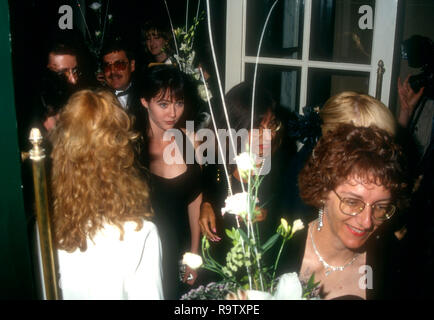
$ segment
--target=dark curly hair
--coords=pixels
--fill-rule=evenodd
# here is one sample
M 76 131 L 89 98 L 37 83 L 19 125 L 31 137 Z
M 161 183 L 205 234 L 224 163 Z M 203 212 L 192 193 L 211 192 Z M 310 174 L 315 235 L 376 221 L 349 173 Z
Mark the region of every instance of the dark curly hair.
M 408 180 L 405 160 L 401 147 L 394 142 L 392 137 L 385 131 L 374 126 L 368 127 L 359 127 L 349 124 L 341 124 L 337 129 L 326 134 L 320 139 L 308 161 L 299 176 L 298 180 L 301 197 L 305 203 L 317 207 L 321 207 L 321 201 L 326 199 L 328 194 L 342 183 L 352 177 L 358 177 L 365 183 L 373 183 L 383 186 L 391 192 L 391 196 L 398 208 L 406 207 L 408 203 Z

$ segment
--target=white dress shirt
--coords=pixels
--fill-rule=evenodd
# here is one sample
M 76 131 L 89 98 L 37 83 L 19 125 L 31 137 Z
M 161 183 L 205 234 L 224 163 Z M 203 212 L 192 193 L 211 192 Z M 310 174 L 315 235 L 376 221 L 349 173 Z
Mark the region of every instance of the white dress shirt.
M 130 83 L 126 89 L 124 90 L 115 90 L 115 95 L 116 95 L 118 100 L 122 106 L 124 110 L 127 110 L 128 108 L 128 95 L 129 95 L 128 91 L 132 85 L 132 82 L 130 82 Z
M 88 247 L 86 251 L 82 252 L 78 249 L 71 253 L 58 249 L 59 274 L 60 273 L 59 285 L 61 289 L 63 299 L 87 299 L 121 300 L 136 299 L 164 299 L 162 285 L 162 253 L 160 240 L 156 226 L 151 222 L 144 220 L 142 230 L 136 231 L 136 222 L 124 222 L 124 238 L 120 242 L 120 230 L 115 226 L 106 224 L 103 229 L 99 231 L 93 240 L 88 239 L 87 243 Z

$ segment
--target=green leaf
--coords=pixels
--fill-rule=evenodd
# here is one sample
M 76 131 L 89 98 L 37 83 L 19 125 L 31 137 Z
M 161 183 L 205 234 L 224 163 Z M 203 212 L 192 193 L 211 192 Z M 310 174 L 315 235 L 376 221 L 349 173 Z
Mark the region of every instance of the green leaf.
M 310 294 L 320 283 L 321 282 L 315 282 L 314 275 L 313 273 L 308 281 L 306 289 L 306 294 Z
M 249 244 L 250 242 L 247 236 L 247 235 L 244 230 L 240 229 L 238 230 L 240 235 L 243 239 L 245 242 L 245 243 Z
M 232 231 L 228 229 L 225 229 L 225 231 L 227 235 L 230 239 L 234 239 L 234 235 Z
M 280 237 L 280 235 L 279 234 L 275 234 L 269 238 L 266 243 L 262 246 L 262 250 L 264 253 L 270 249 L 277 241 Z

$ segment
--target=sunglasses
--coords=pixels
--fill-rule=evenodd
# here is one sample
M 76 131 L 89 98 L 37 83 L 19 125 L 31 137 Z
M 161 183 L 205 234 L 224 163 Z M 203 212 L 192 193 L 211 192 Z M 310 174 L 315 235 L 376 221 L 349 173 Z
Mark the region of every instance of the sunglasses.
M 104 62 L 103 64 L 103 68 L 104 72 L 108 72 L 112 70 L 113 67 L 115 71 L 124 71 L 127 67 L 129 63 L 128 61 L 117 60 L 116 62 L 110 63 Z

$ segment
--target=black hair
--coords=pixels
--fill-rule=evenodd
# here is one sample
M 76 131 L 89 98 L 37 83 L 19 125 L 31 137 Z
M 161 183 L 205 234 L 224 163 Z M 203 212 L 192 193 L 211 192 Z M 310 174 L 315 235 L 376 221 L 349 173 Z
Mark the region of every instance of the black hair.
M 51 54 L 56 55 L 69 55 L 74 56 L 77 58 L 78 57 L 78 53 L 77 49 L 73 48 L 70 44 L 57 42 L 59 43 L 54 43 L 48 50 L 47 59 L 49 59 L 49 55 Z
M 171 99 L 184 100 L 184 111 L 182 116 L 178 122 L 178 127 L 184 125 L 186 120 L 193 120 L 195 113 L 195 109 L 196 105 L 195 101 L 197 94 L 197 88 L 192 78 L 181 71 L 176 67 L 172 65 L 161 64 L 150 67 L 144 72 L 138 82 L 139 92 L 139 97 L 149 101 L 153 98 L 162 96 L 169 94 Z M 142 131 L 147 125 L 148 117 L 145 108 L 141 108 L 140 115 L 137 115 L 137 122 L 144 122 L 141 126 Z
M 253 85 L 247 82 L 243 82 L 231 88 L 225 96 L 225 101 L 230 124 L 230 128 L 237 132 L 243 129 L 249 131 L 251 127 L 251 114 Z M 256 87 L 255 94 L 255 103 L 253 127 L 254 129 L 258 129 L 261 123 L 268 112 L 275 112 L 275 102 L 270 92 L 262 87 Z M 216 116 L 216 123 L 217 129 L 223 129 L 228 130 L 226 119 L 221 102 L 213 105 L 214 113 Z M 232 150 L 229 147 L 226 151 L 225 160 L 228 165 L 234 159 L 230 159 Z M 239 153 L 242 151 L 242 145 L 234 141 L 237 149 L 236 152 Z M 232 172 L 236 166 L 230 165 L 228 170 Z M 228 137 L 225 145 L 230 146 L 229 138 Z
M 232 128 L 236 130 L 245 129 L 250 130 L 251 124 L 251 111 L 252 103 L 253 85 L 247 82 L 243 82 L 233 87 L 226 95 L 225 99 L 230 123 Z M 258 128 L 264 117 L 268 111 L 275 112 L 275 102 L 270 92 L 264 89 L 256 86 L 255 96 L 254 123 L 253 121 L 254 128 Z M 217 121 L 218 128 L 227 129 L 227 125 L 223 111 L 223 109 Z
M 148 68 L 144 74 L 141 83 L 140 96 L 148 101 L 160 94 L 164 95 L 168 92 L 177 99 L 185 100 L 185 90 L 188 85 L 188 80 L 185 74 L 176 67 L 171 65 L 164 65 L 158 65 Z
M 68 31 L 70 32 L 58 32 L 56 31 L 49 35 L 47 39 L 46 45 L 47 61 L 48 63 L 49 54 L 60 55 L 66 55 L 66 54 L 74 56 L 78 59 L 83 55 L 84 47 L 84 41 L 80 34 L 76 32 Z
M 68 55 L 75 56 L 79 72 L 78 86 L 83 89 L 84 88 L 92 87 L 96 85 L 94 78 L 94 74 L 96 62 L 85 43 L 83 36 L 80 31 L 73 29 L 75 30 L 69 30 L 55 31 L 48 35 L 44 45 L 46 64 L 43 65 L 44 69 L 49 61 L 50 53 L 54 55 Z M 45 70 L 41 70 L 41 72 L 45 72 Z
M 176 126 L 179 127 L 184 127 L 186 120 L 193 120 L 195 113 L 195 98 L 197 95 L 197 89 L 192 78 L 181 71 L 173 65 L 162 64 L 149 67 L 141 76 L 137 82 L 139 90 L 139 97 L 149 101 L 153 98 L 163 96 L 168 92 L 172 98 L 184 100 L 184 111 Z M 149 165 L 149 149 L 148 133 L 150 126 L 148 113 L 146 107 L 138 107 L 133 113 L 135 130 L 141 133 L 142 136 L 139 142 L 138 151 L 138 158 L 140 163 L 146 167 Z
M 131 47 L 126 41 L 119 37 L 113 37 L 115 38 L 111 38 L 105 42 L 101 50 L 100 57 L 101 61 L 102 61 L 105 55 L 115 52 L 124 51 L 129 61 L 134 60 L 135 60 L 135 56 L 133 51 Z

